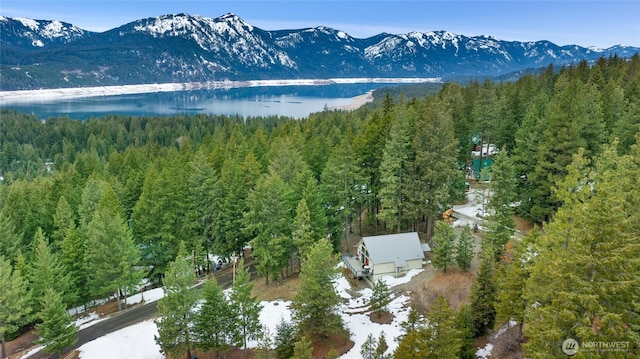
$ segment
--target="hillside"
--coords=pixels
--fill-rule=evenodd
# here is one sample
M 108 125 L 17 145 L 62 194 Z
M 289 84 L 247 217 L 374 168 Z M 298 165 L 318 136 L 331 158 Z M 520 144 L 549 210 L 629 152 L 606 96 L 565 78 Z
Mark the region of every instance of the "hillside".
M 267 31 L 253 26 L 231 13 L 216 18 L 179 14 L 172 14 L 138 20 L 101 33 L 90 32 L 56 20 L 44 20 L 0 18 L 0 30 L 3 35 L 0 41 L 0 90 L 15 90 L 70 87 L 235 80 L 359 77 L 437 77 L 446 80 L 505 76 L 514 77 L 516 73 L 553 65 L 559 66 L 611 56 L 629 57 L 638 52 L 638 48 L 619 46 L 603 49 L 586 48 L 578 46 L 559 46 L 547 41 L 524 42 L 504 41 L 488 36 L 467 37 L 445 31 L 381 34 L 362 39 L 352 37 L 343 31 L 323 26 L 302 29 Z

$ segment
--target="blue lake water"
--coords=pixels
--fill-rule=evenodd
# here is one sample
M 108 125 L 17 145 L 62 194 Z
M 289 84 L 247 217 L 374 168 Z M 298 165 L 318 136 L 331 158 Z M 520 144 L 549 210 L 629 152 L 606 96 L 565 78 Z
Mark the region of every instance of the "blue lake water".
M 322 111 L 326 107 L 343 106 L 351 103 L 352 98 L 381 87 L 395 86 L 392 84 L 368 83 L 366 84 L 339 84 L 308 86 L 248 87 L 240 88 L 147 93 L 141 94 L 90 97 L 58 100 L 41 100 L 5 105 L 1 107 L 35 115 L 41 119 L 60 116 L 65 116 L 80 120 L 112 114 L 138 116 L 149 115 L 196 114 L 197 113 L 231 115 L 238 115 L 242 117 L 279 115 L 297 118 L 307 117 L 311 113 Z

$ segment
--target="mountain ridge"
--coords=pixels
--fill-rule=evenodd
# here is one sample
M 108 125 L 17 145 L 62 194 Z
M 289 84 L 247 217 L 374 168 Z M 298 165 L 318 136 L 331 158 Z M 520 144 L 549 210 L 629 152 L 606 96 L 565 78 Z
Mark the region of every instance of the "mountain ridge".
M 0 53 L 1 57 L 0 90 L 120 85 L 171 82 L 199 82 L 203 81 L 357 77 L 438 77 L 445 80 L 462 77 L 493 77 L 551 65 L 562 66 L 584 61 L 594 61 L 603 56 L 629 57 L 640 52 L 640 48 L 616 45 L 608 49 L 586 48 L 575 45 L 559 46 L 545 40 L 524 42 L 500 40 L 488 35 L 468 37 L 443 30 L 400 34 L 381 33 L 367 38 L 354 38 L 344 31 L 324 26 L 286 30 L 263 30 L 248 23 L 234 13 L 228 13 L 216 18 L 178 13 L 140 19 L 100 33 L 88 31 L 57 20 L 38 20 L 0 17 Z

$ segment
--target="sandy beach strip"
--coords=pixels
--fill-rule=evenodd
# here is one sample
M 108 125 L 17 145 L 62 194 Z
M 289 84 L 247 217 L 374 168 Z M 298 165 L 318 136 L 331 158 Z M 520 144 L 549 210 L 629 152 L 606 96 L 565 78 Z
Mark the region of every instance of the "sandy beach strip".
M 0 105 L 6 104 L 39 101 L 52 101 L 88 97 L 96 97 L 147 93 L 184 91 L 210 89 L 226 89 L 248 87 L 293 86 L 314 86 L 338 84 L 375 83 L 387 83 L 391 84 L 410 83 L 441 82 L 441 78 L 337 78 L 333 79 L 308 79 L 274 80 L 230 81 L 214 81 L 198 83 L 172 83 L 89 87 L 9 91 L 0 91 Z M 366 98 L 357 97 L 352 104 L 345 106 L 350 108 L 358 103 L 363 104 L 372 100 L 367 97 L 371 95 L 362 95 Z
M 329 108 L 331 109 L 350 111 L 355 110 L 361 107 L 361 106 L 374 100 L 373 94 L 373 90 L 366 93 L 352 98 L 350 103 L 345 105 L 337 106 L 333 106 Z

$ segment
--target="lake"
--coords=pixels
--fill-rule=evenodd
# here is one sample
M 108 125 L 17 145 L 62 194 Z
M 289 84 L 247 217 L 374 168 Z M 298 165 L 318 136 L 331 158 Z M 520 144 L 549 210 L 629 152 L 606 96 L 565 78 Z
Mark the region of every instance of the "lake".
M 185 91 L 161 92 L 121 95 L 88 97 L 65 99 L 37 99 L 15 103 L 2 104 L 2 107 L 36 115 L 40 120 L 51 117 L 64 116 L 80 120 L 112 114 L 137 116 L 154 115 L 195 114 L 199 113 L 229 115 L 238 115 L 242 117 L 279 115 L 297 118 L 307 117 L 310 113 L 322 111 L 326 107 L 331 108 L 349 105 L 353 98 L 378 88 L 395 85 L 387 83 L 360 83 L 356 84 L 338 84 L 303 86 L 280 86 L 246 87 L 226 89 L 206 89 Z

